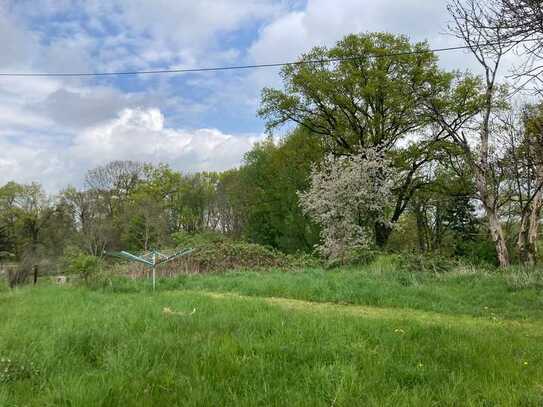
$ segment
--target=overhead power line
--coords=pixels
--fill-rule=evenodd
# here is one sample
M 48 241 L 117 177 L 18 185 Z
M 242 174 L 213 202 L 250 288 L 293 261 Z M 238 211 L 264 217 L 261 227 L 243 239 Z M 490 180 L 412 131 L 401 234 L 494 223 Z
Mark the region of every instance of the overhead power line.
M 113 76 L 129 76 L 142 75 L 165 74 L 175 74 L 240 70 L 244 70 L 266 68 L 323 63 L 339 62 L 367 58 L 369 55 L 355 55 L 355 56 L 309 60 L 305 60 L 263 64 L 241 65 L 201 68 L 167 69 L 128 71 L 104 72 L 78 72 L 64 73 L 60 72 L 24 73 L 0 73 L 0 77 L 90 77 Z M 470 49 L 470 46 L 460 46 L 450 47 L 392 53 L 373 53 L 369 56 L 376 58 L 395 57 L 431 53 L 436 53 Z M 532 39 L 525 39 L 509 43 L 514 44 L 532 41 Z M 490 43 L 481 46 L 486 47 L 496 46 L 501 44 L 495 43 Z

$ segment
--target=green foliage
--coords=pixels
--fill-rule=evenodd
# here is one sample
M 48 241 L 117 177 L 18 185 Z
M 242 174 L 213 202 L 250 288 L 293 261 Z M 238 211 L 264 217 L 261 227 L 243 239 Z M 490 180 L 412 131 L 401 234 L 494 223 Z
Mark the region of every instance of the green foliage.
M 327 148 L 340 155 L 354 154 L 361 149 L 372 148 L 392 159 L 394 169 L 397 174 L 389 207 L 385 212 L 386 219 L 374 221 L 375 243 L 380 249 L 385 247 L 393 225 L 398 222 L 414 193 L 424 182 L 424 169 L 437 159 L 436 149 L 439 137 L 431 135 L 404 143 L 406 137 L 420 130 L 422 134 L 432 121 L 427 112 L 428 106 L 436 100 L 452 98 L 448 93 L 452 86 L 455 75 L 440 70 L 437 64 L 437 57 L 429 49 L 427 43 L 411 44 L 406 37 L 387 33 L 368 33 L 347 35 L 332 48 L 315 47 L 300 60 L 335 60 L 331 62 L 289 65 L 282 70 L 284 90 L 264 88 L 259 113 L 266 121 L 268 129 L 272 130 L 286 123 L 294 123 L 308 130 L 313 136 L 324 140 Z
M 201 248 L 192 256 L 194 260 L 200 264 L 200 270 L 211 271 L 222 271 L 230 269 L 243 268 L 266 267 L 274 267 L 285 265 L 285 261 L 284 256 L 279 253 L 257 244 L 240 242 L 224 243 L 209 245 Z
M 301 212 L 297 192 L 306 190 L 309 186 L 309 176 L 312 164 L 321 160 L 323 156 L 323 148 L 319 140 L 302 130 L 297 130 L 285 138 L 277 146 L 271 139 L 256 145 L 245 157 L 245 165 L 240 169 L 241 195 L 239 201 L 243 203 L 243 210 L 245 214 L 244 235 L 249 241 L 273 247 L 288 253 L 294 253 L 300 251 L 311 251 L 318 241 L 319 229 Z
M 543 291 L 543 270 L 536 267 L 511 267 L 504 272 L 508 285 L 512 290 L 517 291 L 528 289 L 534 289 L 539 291 Z
M 356 34 L 345 37 L 332 48 L 316 47 L 302 56 L 301 60 L 343 59 L 339 62 L 300 64 L 283 67 L 282 74 L 285 91 L 265 88 L 262 93 L 262 101 L 259 113 L 267 122 L 269 130 L 291 121 L 308 128 L 316 134 L 324 136 L 341 151 L 351 151 L 356 146 L 365 148 L 391 146 L 406 134 L 425 124 L 421 111 L 422 105 L 417 90 L 432 89 L 435 82 L 446 81 L 447 77 L 439 71 L 436 58 L 426 43 L 410 44 L 406 37 L 383 33 Z M 401 56 L 385 56 L 401 52 Z M 373 58 L 376 53 L 382 57 Z
M 298 253 L 286 255 L 286 262 L 288 269 L 293 270 L 300 270 L 307 269 L 320 268 L 324 266 L 322 259 L 312 254 L 304 252 L 298 252 Z
M 396 257 L 397 266 L 399 271 L 411 273 L 416 273 L 420 272 L 425 273 L 444 273 L 453 271 L 458 266 L 457 262 L 450 258 L 434 254 L 402 253 Z
M 66 273 L 76 275 L 82 278 L 85 282 L 89 282 L 92 278 L 97 276 L 101 270 L 101 263 L 100 258 L 75 251 L 67 254 L 64 258 L 65 267 Z
M 493 243 L 483 237 L 479 236 L 477 239 L 456 240 L 454 243 L 455 251 L 455 255 L 474 265 L 485 266 L 485 265 L 494 266 L 498 265 L 495 247 Z
M 380 251 L 369 247 L 366 248 L 358 249 L 353 252 L 351 258 L 350 265 L 365 266 L 370 264 L 374 262 L 378 257 L 381 253 Z
M 9 231 L 7 225 L 0 225 L 0 262 L 4 258 L 13 256 L 14 243 L 12 239 L 9 235 Z
M 248 243 L 240 241 L 233 241 L 223 240 L 207 243 L 199 246 L 191 255 L 176 262 L 172 262 L 172 267 L 189 272 L 219 272 L 238 269 L 257 268 L 284 267 L 288 265 L 287 259 L 285 255 L 272 249 L 256 244 Z

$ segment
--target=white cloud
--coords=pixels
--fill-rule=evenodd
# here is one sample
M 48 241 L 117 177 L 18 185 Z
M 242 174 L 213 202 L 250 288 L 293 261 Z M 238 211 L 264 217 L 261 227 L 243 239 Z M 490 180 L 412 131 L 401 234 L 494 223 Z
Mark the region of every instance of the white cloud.
M 56 71 L 72 71 L 142 69 L 158 65 L 170 67 L 193 66 L 204 61 L 208 64 L 223 63 L 239 56 L 234 44 L 228 44 L 228 36 L 246 25 L 251 25 L 278 15 L 284 8 L 281 2 L 270 0 L 208 0 L 190 1 L 168 0 L 117 0 L 97 1 L 75 0 L 19 0 L 8 1 L 12 21 L 16 18 L 22 21 L 45 17 L 49 24 L 34 29 L 44 36 L 54 35 L 54 41 L 48 43 L 41 57 L 41 66 Z M 16 31 L 10 28 L 10 33 Z
M 34 111 L 52 119 L 57 125 L 73 128 L 87 127 L 114 118 L 120 110 L 134 103 L 141 102 L 141 97 L 124 94 L 112 88 L 95 86 L 97 87 L 75 88 L 67 88 L 63 87 L 56 90 L 40 101 L 30 106 Z
M 18 21 L 6 12 L 0 3 L 0 56 L 0 68 L 7 70 L 30 64 L 33 58 L 33 54 L 36 50 L 38 37 L 34 34 L 22 29 Z
M 244 153 L 250 150 L 255 142 L 262 139 L 263 135 L 235 135 L 225 134 L 216 129 L 202 129 L 188 130 L 165 127 L 163 114 L 157 109 L 125 109 L 116 118 L 99 125 L 85 129 L 74 138 L 70 146 L 63 147 L 38 141 L 22 144 L 0 137 L 0 185 L 11 180 L 26 182 L 39 179 L 49 191 L 56 191 L 70 183 L 79 184 L 86 170 L 113 160 L 135 160 L 154 163 L 167 163 L 179 170 L 190 172 L 205 170 L 223 170 L 239 165 Z
M 249 56 L 256 62 L 275 62 L 285 60 L 294 60 L 302 53 L 317 45 L 330 46 L 347 34 L 374 31 L 389 31 L 408 35 L 417 40 L 435 37 L 446 23 L 446 0 L 383 0 L 379 1 L 363 0 L 344 0 L 340 2 L 333 2 L 326 0 L 308 0 L 305 9 L 286 13 L 260 30 L 259 37 L 249 49 Z
M 163 114 L 157 109 L 125 109 L 117 118 L 97 127 L 88 129 L 75 138 L 71 153 L 75 159 L 79 159 L 96 164 L 115 159 L 130 159 L 156 163 L 161 162 L 166 162 L 186 171 L 205 170 L 222 170 L 239 164 L 242 156 L 259 137 L 237 136 L 225 134 L 216 129 L 206 129 L 186 130 L 165 127 Z

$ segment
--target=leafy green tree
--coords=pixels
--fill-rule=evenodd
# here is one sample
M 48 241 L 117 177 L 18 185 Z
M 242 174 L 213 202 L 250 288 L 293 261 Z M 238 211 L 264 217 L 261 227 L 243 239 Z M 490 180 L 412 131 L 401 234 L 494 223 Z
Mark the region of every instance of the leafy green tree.
M 319 228 L 301 211 L 297 192 L 306 190 L 309 186 L 309 178 L 312 164 L 323 159 L 323 147 L 320 141 L 312 136 L 304 129 L 298 129 L 277 144 L 270 139 L 255 146 L 245 157 L 245 163 L 240 170 L 241 184 L 239 201 L 245 214 L 244 235 L 251 241 L 272 246 L 287 252 L 310 250 L 318 241 Z
M 60 193 L 60 201 L 65 211 L 69 216 L 71 220 L 73 231 L 71 245 L 75 245 L 87 254 L 98 257 L 102 255 L 104 251 L 107 247 L 111 247 L 115 242 L 116 237 L 120 234 L 114 230 L 114 223 L 108 214 L 99 195 L 94 190 L 86 190 L 80 191 L 73 187 L 69 187 Z
M 0 259 L 13 256 L 14 243 L 9 233 L 8 227 L 5 225 L 0 225 Z
M 244 210 L 245 195 L 242 191 L 244 186 L 241 179 L 241 171 L 238 169 L 232 169 L 220 173 L 216 189 L 216 193 L 215 208 L 219 221 L 217 229 L 222 232 L 235 238 L 241 238 L 246 223 L 245 208 Z
M 11 286 L 24 282 L 32 270 L 45 258 L 54 256 L 54 243 L 51 238 L 52 234 L 47 232 L 52 224 L 52 220 L 56 213 L 57 209 L 53 204 L 51 199 L 47 196 L 40 185 L 36 183 L 24 185 L 11 182 L 0 188 L 0 215 L 7 234 L 11 236 L 14 255 L 20 263 L 20 267 L 11 282 Z
M 124 215 L 125 219 L 123 223 L 124 227 L 123 240 L 124 245 L 129 249 L 142 250 L 147 251 L 168 241 L 168 236 L 166 212 L 162 201 L 155 196 L 146 193 L 142 190 L 138 190 L 131 195 L 130 200 L 126 207 Z
M 474 240 L 479 232 L 480 220 L 477 216 L 474 198 L 476 194 L 472 179 L 463 174 L 456 173 L 441 162 L 432 174 L 428 174 L 428 182 L 416 192 L 411 203 L 409 210 L 415 217 L 417 229 L 418 247 L 421 252 L 439 252 L 451 255 L 457 253 L 457 243 L 470 241 Z
M 34 265 L 38 262 L 48 242 L 46 234 L 44 233 L 55 211 L 54 207 L 39 184 L 35 183 L 28 185 L 23 185 L 18 198 L 16 230 L 20 240 L 20 246 L 22 250 L 23 260 Z
M 328 149 L 338 154 L 353 154 L 360 148 L 374 148 L 380 151 L 391 152 L 402 150 L 399 143 L 416 133 L 418 142 L 427 138 L 424 131 L 430 123 L 422 102 L 440 82 L 446 82 L 451 76 L 438 69 L 436 56 L 430 51 L 426 43 L 411 44 L 406 37 L 383 33 L 372 33 L 359 35 L 348 35 L 333 48 L 317 47 L 301 57 L 300 61 L 320 61 L 303 64 L 290 65 L 282 69 L 284 90 L 264 88 L 259 113 L 267 122 L 267 127 L 270 131 L 286 123 L 294 123 L 306 129 L 314 136 L 321 138 Z M 400 153 L 403 158 L 395 161 L 399 175 L 396 190 L 396 205 L 389 218 L 375 223 L 375 234 L 377 245 L 384 246 L 390 234 L 391 226 L 399 219 L 412 195 L 417 175 L 428 160 L 425 156 Z M 442 133 L 429 133 L 432 139 L 438 138 Z M 423 146 L 429 144 L 425 139 Z

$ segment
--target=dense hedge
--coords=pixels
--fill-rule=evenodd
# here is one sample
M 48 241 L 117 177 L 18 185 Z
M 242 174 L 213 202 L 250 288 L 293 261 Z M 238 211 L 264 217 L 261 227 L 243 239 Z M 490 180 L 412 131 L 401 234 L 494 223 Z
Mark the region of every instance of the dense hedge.
M 320 261 L 308 255 L 288 255 L 268 247 L 262 245 L 224 239 L 219 239 L 214 241 L 200 241 L 194 246 L 194 251 L 190 254 L 172 262 L 158 266 L 156 271 L 159 276 L 173 276 L 179 274 L 217 272 L 244 269 L 282 268 L 295 269 L 321 265 Z M 116 266 L 117 272 L 121 274 L 127 274 L 137 277 L 149 272 L 145 267 L 136 263 L 124 263 Z

